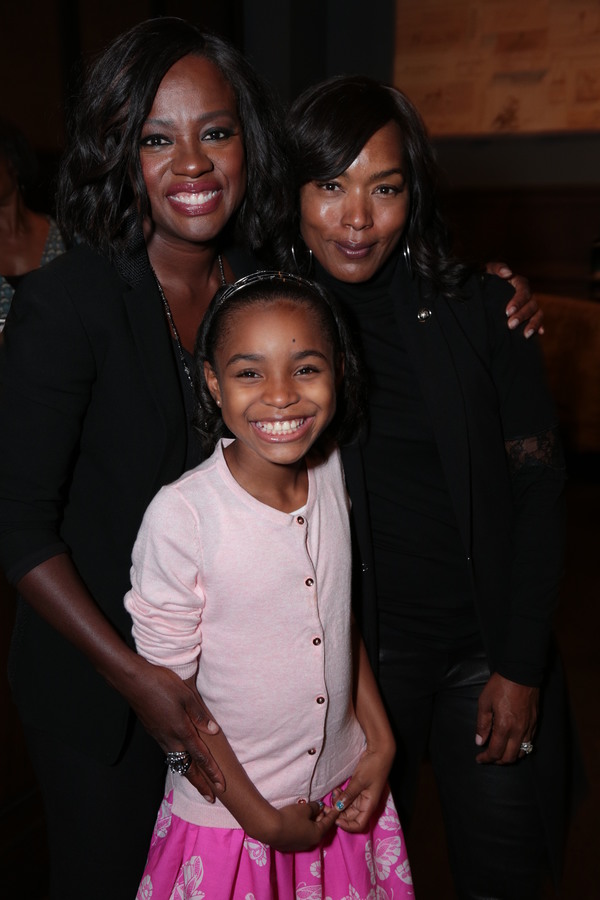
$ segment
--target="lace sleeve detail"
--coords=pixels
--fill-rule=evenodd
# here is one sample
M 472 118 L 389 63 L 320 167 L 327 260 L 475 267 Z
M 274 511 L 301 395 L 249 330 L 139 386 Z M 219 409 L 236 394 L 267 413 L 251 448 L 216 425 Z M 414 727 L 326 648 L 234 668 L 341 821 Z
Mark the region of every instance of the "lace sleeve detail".
M 513 475 L 527 468 L 542 467 L 559 470 L 564 468 L 564 460 L 562 446 L 557 428 L 553 428 L 536 435 L 528 435 L 524 437 L 505 441 L 505 446 L 510 470 Z

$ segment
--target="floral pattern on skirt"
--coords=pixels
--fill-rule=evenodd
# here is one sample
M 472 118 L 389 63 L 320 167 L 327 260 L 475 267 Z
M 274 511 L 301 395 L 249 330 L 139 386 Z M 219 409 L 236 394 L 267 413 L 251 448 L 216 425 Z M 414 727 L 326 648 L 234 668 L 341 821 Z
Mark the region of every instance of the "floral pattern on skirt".
M 390 794 L 382 804 L 382 811 L 366 833 L 351 834 L 335 828 L 318 848 L 298 853 L 283 853 L 252 839 L 241 829 L 210 828 L 191 824 L 172 814 L 172 793 L 164 799 L 158 814 L 145 869 L 135 900 L 402 900 L 414 897 L 410 868 L 399 818 Z M 323 800 L 330 806 L 331 794 Z

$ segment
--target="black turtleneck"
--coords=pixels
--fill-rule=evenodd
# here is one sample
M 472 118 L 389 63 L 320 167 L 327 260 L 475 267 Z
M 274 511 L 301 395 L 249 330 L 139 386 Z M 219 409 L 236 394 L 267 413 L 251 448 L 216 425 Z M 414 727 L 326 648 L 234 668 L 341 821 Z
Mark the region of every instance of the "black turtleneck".
M 394 313 L 394 303 L 403 299 L 392 297 L 391 285 L 397 265 L 403 267 L 403 280 L 410 289 L 410 277 L 401 254 L 395 254 L 370 282 L 359 284 L 342 283 L 334 279 L 317 264 L 314 276 L 331 290 L 344 307 L 360 340 L 369 378 L 370 415 L 369 432 L 363 449 L 373 538 L 379 610 L 381 615 L 380 636 L 385 644 L 385 634 L 397 633 L 445 649 L 454 648 L 471 640 L 478 632 L 468 571 L 430 419 Z

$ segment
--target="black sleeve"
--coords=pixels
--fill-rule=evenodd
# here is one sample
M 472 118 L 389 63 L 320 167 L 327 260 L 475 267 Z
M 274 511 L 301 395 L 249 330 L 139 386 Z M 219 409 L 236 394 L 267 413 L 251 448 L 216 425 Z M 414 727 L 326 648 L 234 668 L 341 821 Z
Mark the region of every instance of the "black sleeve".
M 547 388 L 542 357 L 537 336 L 525 341 L 520 330 L 511 332 L 507 327 L 504 310 L 505 298 L 491 279 L 485 288 L 485 308 L 489 335 L 493 377 L 498 393 L 511 489 L 513 558 L 511 567 L 509 601 L 506 612 L 508 619 L 505 645 L 501 652 L 497 667 L 501 674 L 518 683 L 539 684 L 543 677 L 552 617 L 555 608 L 563 566 L 564 534 L 564 507 L 563 496 L 565 472 L 554 404 Z
M 59 536 L 61 515 L 73 462 L 77 453 L 83 419 L 90 400 L 95 374 L 94 357 L 72 299 L 51 265 L 28 276 L 15 295 L 4 334 L 3 384 L 0 400 L 0 564 L 14 583 L 38 564 L 67 549 Z

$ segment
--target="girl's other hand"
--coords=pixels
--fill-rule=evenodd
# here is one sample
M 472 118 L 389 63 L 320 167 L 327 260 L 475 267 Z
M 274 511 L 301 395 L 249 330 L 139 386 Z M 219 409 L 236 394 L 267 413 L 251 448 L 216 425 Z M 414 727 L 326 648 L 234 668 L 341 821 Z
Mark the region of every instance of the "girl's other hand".
M 367 749 L 361 758 L 356 769 L 344 791 L 337 789 L 332 793 L 333 807 L 339 814 L 337 820 L 338 827 L 348 832 L 361 832 L 365 830 L 379 806 L 383 793 L 387 788 L 387 781 L 394 753 Z
M 505 263 L 491 262 L 486 265 L 486 271 L 509 281 L 516 291 L 506 307 L 506 314 L 508 318 L 508 326 L 511 330 L 516 328 L 520 325 L 524 326 L 523 336 L 527 339 L 537 333 L 544 335 L 543 318 L 544 314 L 531 291 L 529 283 L 525 276 L 515 275 Z

